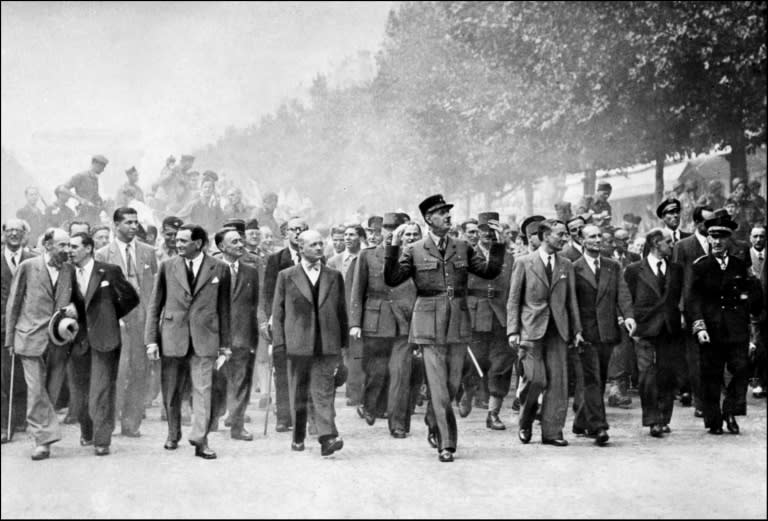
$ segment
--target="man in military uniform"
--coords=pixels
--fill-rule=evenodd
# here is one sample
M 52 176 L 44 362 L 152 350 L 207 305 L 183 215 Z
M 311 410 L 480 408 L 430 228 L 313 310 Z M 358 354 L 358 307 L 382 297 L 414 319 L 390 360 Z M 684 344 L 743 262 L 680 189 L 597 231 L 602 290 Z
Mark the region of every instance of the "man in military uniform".
M 385 256 L 385 248 L 381 244 L 373 248 L 368 248 L 361 251 L 355 265 L 349 309 L 350 335 L 356 339 L 363 337 L 363 367 L 365 375 L 362 403 L 364 418 L 369 425 L 373 425 L 379 403 L 386 402 L 389 429 L 393 438 L 404 439 L 410 428 L 410 409 L 409 404 L 412 350 L 408 340 L 409 325 L 416 294 L 413 282 L 408 280 L 396 287 L 388 287 L 383 279 Z M 386 213 L 381 221 L 384 233 L 389 236 L 404 221 L 394 213 Z
M 121 207 L 128 206 L 133 201 L 144 202 L 144 192 L 138 184 L 139 175 L 135 166 L 131 166 L 125 173 L 128 181 L 118 189 L 115 200 L 117 207 Z
M 705 426 L 710 434 L 719 435 L 723 433 L 723 420 L 730 434 L 739 434 L 740 430 L 734 416 L 746 414 L 745 400 L 748 381 L 748 350 L 750 327 L 750 315 L 758 315 L 762 307 L 761 291 L 755 280 L 750 278 L 746 264 L 742 259 L 729 254 L 729 241 L 737 225 L 724 210 L 719 210 L 705 222 L 711 253 L 696 260 L 693 265 L 691 287 L 686 306 L 692 321 L 692 329 L 700 344 L 701 372 L 701 392 Z M 721 389 L 723 385 L 723 373 L 726 366 L 732 377 L 726 388 L 725 397 L 721 404 Z
M 504 430 L 506 427 L 499 417 L 504 398 L 510 390 L 513 367 L 517 358 L 515 350 L 508 345 L 506 335 L 506 305 L 509 289 L 509 282 L 514 260 L 512 254 L 504 252 L 502 272 L 493 280 L 486 280 L 474 274 L 469 274 L 467 283 L 468 291 L 467 301 L 472 319 L 472 337 L 471 348 L 474 355 L 484 373 L 490 395 L 486 423 L 487 428 L 494 430 Z M 488 260 L 493 241 L 493 231 L 489 225 L 499 223 L 499 214 L 495 212 L 485 212 L 479 214 L 477 222 L 480 235 L 476 251 Z M 464 365 L 464 373 L 462 381 L 465 394 L 470 399 L 462 400 L 460 407 L 460 415 L 465 416 L 462 412 L 461 407 L 471 406 L 471 397 L 482 383 L 472 360 Z
M 593 219 L 598 226 L 603 227 L 610 224 L 612 219 L 612 209 L 608 199 L 612 192 L 612 185 L 606 181 L 600 181 L 597 185 L 596 192 L 592 203 L 589 209 L 593 212 Z
M 61 185 L 61 189 L 66 191 L 70 197 L 77 199 L 80 204 L 78 211 L 78 218 L 83 220 L 92 225 L 100 224 L 100 213 L 103 208 L 103 201 L 99 193 L 99 176 L 104 170 L 108 162 L 107 158 L 102 155 L 97 155 L 92 158 L 91 168 L 89 170 L 76 174 L 65 184 Z
M 396 234 L 385 252 L 385 282 L 391 286 L 397 286 L 412 277 L 417 289 L 417 298 L 412 316 L 409 341 L 421 345 L 431 399 L 425 420 L 429 428 L 428 441 L 439 449 L 439 459 L 443 462 L 453 462 L 457 439 L 456 421 L 451 404 L 460 383 L 466 346 L 471 340 L 471 320 L 466 300 L 467 275 L 471 273 L 490 279 L 499 275 L 503 261 L 504 245 L 500 241 L 501 227 L 493 224 L 496 235 L 487 260 L 473 249 L 466 241 L 454 239 L 448 236 L 451 225 L 450 209 L 454 206 L 445 202 L 442 195 L 438 194 L 427 198 L 418 206 L 429 228 L 426 237 L 400 251 L 400 237 Z
M 669 230 L 673 238 L 673 245 L 692 234 L 679 230 L 680 223 L 681 205 L 680 201 L 673 197 L 669 197 L 661 202 L 658 206 L 656 212 L 657 217 L 663 221 L 665 229 Z

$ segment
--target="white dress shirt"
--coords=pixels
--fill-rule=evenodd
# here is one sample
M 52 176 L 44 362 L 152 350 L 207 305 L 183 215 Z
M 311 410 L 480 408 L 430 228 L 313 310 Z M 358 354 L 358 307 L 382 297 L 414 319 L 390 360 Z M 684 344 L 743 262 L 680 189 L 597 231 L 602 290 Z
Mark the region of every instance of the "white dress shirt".
M 135 239 L 128 243 L 124 242 L 119 239 L 116 239 L 118 246 L 119 251 L 123 261 L 123 265 L 125 266 L 125 274 L 127 275 L 129 272 L 126 256 L 126 248 L 127 246 L 130 250 L 133 264 L 131 273 L 136 274 L 136 252 Z
M 51 257 L 48 252 L 44 252 L 43 257 L 43 261 L 44 261 L 53 285 L 55 286 L 56 284 L 59 272 L 59 269 L 50 265 Z
M 306 260 L 302 259 L 300 263 L 304 271 L 307 275 L 313 285 L 316 285 L 320 275 L 320 260 L 314 263 L 310 263 Z
M 21 261 L 22 247 L 18 248 L 16 252 L 11 252 L 10 248 L 4 247 L 4 255 L 12 274 L 16 274 L 15 273 Z
M 84 266 L 80 267 L 79 266 L 75 266 L 78 284 L 81 294 L 84 295 L 86 294 L 94 265 L 94 261 L 92 257 L 91 257 Z
M 551 264 L 552 272 L 555 273 L 556 259 L 556 253 L 547 254 L 542 247 L 539 247 L 537 251 L 539 255 L 542 260 L 545 267 L 546 268 L 548 261 L 548 257 L 551 257 Z
M 192 259 L 192 269 L 194 277 L 197 278 L 204 256 L 201 252 L 196 258 Z M 189 265 L 189 259 L 184 258 L 184 261 L 187 266 Z
M 586 259 L 587 264 L 593 273 L 594 274 L 596 274 L 597 270 L 597 266 L 599 263 L 599 257 L 594 258 L 588 255 L 584 255 L 585 261 Z
M 646 259 L 654 274 L 658 277 L 658 263 L 662 262 L 661 268 L 662 274 L 666 274 L 667 269 L 667 265 L 666 261 L 657 257 L 653 254 L 649 253 L 646 258 Z

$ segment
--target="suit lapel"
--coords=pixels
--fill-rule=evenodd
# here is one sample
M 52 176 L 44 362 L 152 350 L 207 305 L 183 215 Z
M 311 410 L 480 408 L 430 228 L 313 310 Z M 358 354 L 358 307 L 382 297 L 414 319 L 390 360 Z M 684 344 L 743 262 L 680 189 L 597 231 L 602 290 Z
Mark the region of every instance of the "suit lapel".
M 318 309 L 328 297 L 332 288 L 335 284 L 335 277 L 330 276 L 327 270 L 323 267 L 321 267 L 320 276 L 318 279 L 319 288 L 318 295 Z
M 595 278 L 594 274 L 587 264 L 585 260 L 580 259 L 574 264 L 574 268 L 578 275 L 585 280 L 595 289 L 597 289 L 597 282 Z
M 173 269 L 174 275 L 182 286 L 187 292 L 191 294 L 191 289 L 188 282 L 186 272 L 186 259 L 182 257 L 177 255 L 174 262 Z
M 43 282 L 43 286 L 46 292 L 53 298 L 54 296 L 54 285 L 47 268 L 44 255 L 40 255 L 40 259 L 36 266 L 39 273 L 39 279 Z M 59 276 L 62 274 L 60 272 Z
M 297 269 L 295 269 L 291 277 L 297 287 L 303 296 L 311 303 L 313 299 L 309 280 L 305 273 L 300 265 Z M 321 268 L 321 276 L 322 274 L 323 268 Z
M 605 294 L 611 283 L 613 278 L 613 273 L 611 269 L 608 264 L 603 262 L 602 258 L 600 262 L 601 264 L 600 268 L 601 274 L 600 279 L 598 283 L 597 294 L 597 300 L 599 301 L 601 297 Z
M 204 255 L 204 257 L 195 281 L 194 295 L 196 295 L 207 282 L 211 277 L 214 271 L 215 263 L 208 255 Z
M 643 259 L 641 264 L 640 277 L 649 286 L 650 286 L 657 296 L 662 297 L 659 287 L 659 281 L 657 276 L 653 272 L 650 266 L 647 261 L 647 259 Z M 667 269 L 669 269 L 669 263 L 667 263 Z
M 95 262 L 92 271 L 88 284 L 85 297 L 85 305 L 86 309 L 87 309 L 96 291 L 100 284 L 104 274 L 102 269 Z M 61 278 L 61 273 L 59 275 Z
M 234 290 L 232 294 L 232 301 L 236 298 L 242 289 L 242 287 L 244 284 L 243 265 L 241 261 L 238 265 L 237 275 L 236 276 L 234 286 Z M 230 269 L 230 275 L 231 273 L 231 268 L 227 268 Z
M 546 273 L 544 263 L 537 251 L 535 252 L 531 261 L 532 270 L 535 275 L 542 280 L 543 283 L 549 288 L 551 285 Z
M 117 241 L 113 241 L 110 245 L 109 256 L 109 261 L 114 264 L 120 266 L 124 274 L 127 274 L 127 271 L 125 263 L 120 251 Z
M 559 257 L 556 253 L 554 257 L 555 261 L 555 268 L 553 272 L 553 277 L 552 282 L 550 286 L 550 291 L 551 293 L 560 281 L 564 281 L 567 277 L 565 269 L 563 265 L 564 263 L 563 257 Z

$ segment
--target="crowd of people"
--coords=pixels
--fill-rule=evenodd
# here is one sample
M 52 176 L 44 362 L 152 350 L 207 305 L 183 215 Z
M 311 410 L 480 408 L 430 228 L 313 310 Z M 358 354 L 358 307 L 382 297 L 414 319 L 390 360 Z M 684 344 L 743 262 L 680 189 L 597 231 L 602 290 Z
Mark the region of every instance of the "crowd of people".
M 692 410 L 710 434 L 740 433 L 736 417 L 745 414 L 749 382 L 756 398 L 766 397 L 765 304 L 766 287 L 764 202 L 758 188 L 738 181 L 728 199 L 714 188 L 693 203 L 686 190 L 671 193 L 656 208 L 657 223 L 644 235 L 637 231 L 642 218 L 626 214 L 616 227 L 609 200 L 613 188 L 605 181 L 572 212 L 570 204 L 558 202 L 551 217 L 535 215 L 503 222 L 498 212 L 488 211 L 455 223 L 443 195 L 428 196 L 418 206 L 420 221 L 401 211 L 384 211 L 351 223 L 328 226 L 297 215 L 278 223 L 276 194 L 265 194 L 260 209 L 246 203 L 239 188 L 217 189 L 218 176 L 214 171 L 195 172 L 193 156 L 170 157 L 146 199 L 133 166 L 113 201 L 101 198 L 98 181 L 109 161 L 97 154 L 90 168 L 55 189 L 57 200 L 42 212 L 38 188 L 26 188 L 27 204 L 2 225 L 2 442 L 11 441 L 14 432 L 26 430 L 35 441 L 32 460 L 46 459 L 62 434 L 58 411 L 67 410 L 64 422 L 80 424 L 80 444 L 107 456 L 117 424 L 123 437 L 138 437 L 146 410 L 159 396 L 168 431 L 164 449 L 177 450 L 185 423 L 197 457 L 216 459 L 207 437 L 223 421 L 233 439 L 251 441 L 246 411 L 254 387 L 260 392 L 259 407 L 270 409 L 273 380 L 276 432 L 291 432 L 291 450 L 302 452 L 307 435 L 317 436 L 324 457 L 344 448 L 335 420 L 335 389 L 345 386 L 346 401 L 369 426 L 384 418 L 394 439 L 408 437 L 415 408 L 426 404 L 427 441 L 443 462 L 453 461 L 459 438 L 454 406 L 463 418 L 474 408 L 487 409 L 487 429 L 506 430 L 501 413 L 505 399 L 518 414 L 518 437 L 524 445 L 532 440 L 534 421 L 540 420 L 542 444 L 568 446 L 563 432 L 570 402 L 574 412 L 572 433 L 603 446 L 609 441 L 606 407 L 631 407 L 633 389 L 639 393 L 643 423 L 653 438 L 668 436 L 675 401 Z M 693 233 L 681 229 L 689 214 Z M 139 215 L 146 204 L 152 218 Z

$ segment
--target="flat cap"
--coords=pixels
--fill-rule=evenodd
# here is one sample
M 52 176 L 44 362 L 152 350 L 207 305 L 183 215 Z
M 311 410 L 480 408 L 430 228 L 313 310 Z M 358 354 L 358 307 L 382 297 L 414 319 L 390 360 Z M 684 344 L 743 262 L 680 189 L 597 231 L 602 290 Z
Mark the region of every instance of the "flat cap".
M 95 162 L 100 163 L 104 165 L 108 165 L 108 160 L 105 156 L 98 154 L 100 155 L 94 155 L 92 158 L 92 162 Z

